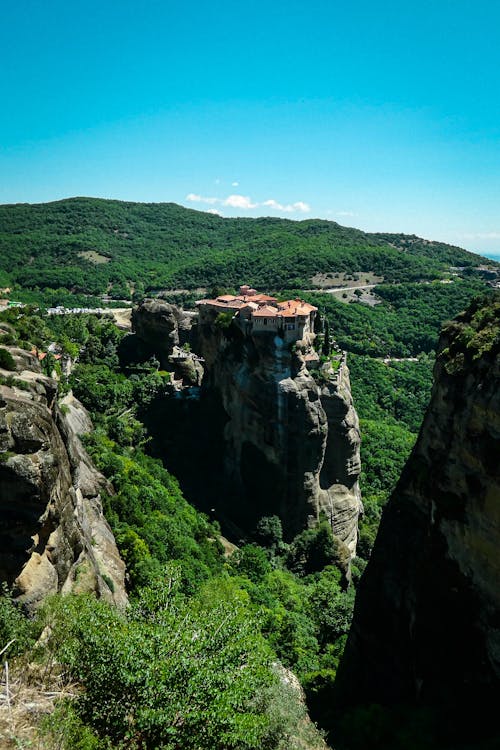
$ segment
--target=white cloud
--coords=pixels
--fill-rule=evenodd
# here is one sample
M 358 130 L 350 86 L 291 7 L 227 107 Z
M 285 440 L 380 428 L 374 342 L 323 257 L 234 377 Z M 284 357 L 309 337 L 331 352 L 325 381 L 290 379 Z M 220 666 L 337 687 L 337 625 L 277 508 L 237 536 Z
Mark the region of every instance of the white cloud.
M 215 209 L 207 209 L 206 213 L 222 216 L 222 214 L 219 210 Z
M 338 211 L 335 215 L 339 217 L 353 217 L 356 215 L 355 212 L 351 211 Z
M 260 204 L 256 203 L 252 203 L 251 199 L 247 196 L 234 194 L 229 196 L 223 201 L 223 205 L 230 206 L 236 208 L 248 209 L 255 208 Z
M 307 203 L 300 201 L 296 202 L 292 204 L 282 204 L 274 199 L 269 199 L 265 201 L 260 205 L 280 211 L 291 213 L 292 212 L 301 212 L 306 213 L 310 211 L 310 207 Z
M 303 201 L 298 201 L 291 204 L 284 204 L 274 199 L 269 199 L 262 202 L 255 202 L 248 196 L 237 194 L 231 194 L 225 198 L 209 197 L 193 193 L 189 193 L 185 199 L 186 201 L 211 205 L 218 205 L 247 210 L 262 207 L 266 207 L 278 211 L 288 213 L 307 213 L 311 210 L 309 204 Z M 239 183 L 232 183 L 236 186 Z M 211 213 L 215 213 L 214 209 Z
M 301 201 L 299 201 L 292 204 L 292 207 L 294 211 L 306 213 L 310 212 L 310 207 L 308 203 Z
M 273 199 L 268 199 L 261 204 L 264 206 L 269 207 L 278 210 L 284 210 L 284 208 L 280 203 Z
M 232 185 L 233 187 L 237 187 L 239 186 L 239 182 L 235 181 L 233 183 L 232 181 Z
M 186 196 L 186 200 L 192 202 L 199 202 L 213 205 L 221 201 L 214 197 L 205 197 L 194 193 L 190 193 Z

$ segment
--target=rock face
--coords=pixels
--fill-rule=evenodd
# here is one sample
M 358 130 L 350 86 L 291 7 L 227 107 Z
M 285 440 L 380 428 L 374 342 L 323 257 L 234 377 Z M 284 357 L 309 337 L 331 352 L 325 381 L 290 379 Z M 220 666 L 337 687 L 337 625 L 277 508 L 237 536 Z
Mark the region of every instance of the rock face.
M 132 312 L 132 327 L 137 336 L 133 340 L 142 344 L 141 353 L 153 354 L 158 357 L 162 368 L 168 369 L 169 358 L 175 348 L 191 342 L 192 313 L 184 312 L 176 306 L 161 300 L 145 300 Z
M 40 374 L 37 360 L 30 362 L 20 357 L 21 364 L 10 385 L 0 385 L 0 505 L 2 517 L 0 536 L 0 579 L 14 585 L 16 593 L 27 608 L 34 609 L 50 592 L 91 590 L 118 604 L 125 604 L 124 576 L 125 567 L 120 557 L 111 531 L 102 514 L 100 495 L 102 490 L 113 491 L 104 478 L 95 470 L 80 441 L 79 435 L 92 427 L 84 408 L 73 397 L 66 397 L 62 412 L 54 401 L 58 385 L 52 380 Z M 22 370 L 27 363 L 31 370 Z
M 222 404 L 226 419 L 223 438 L 228 497 L 227 512 L 238 517 L 238 508 L 231 509 L 231 503 L 242 503 L 245 511 L 242 516 L 257 519 L 265 515 L 277 515 L 281 518 L 286 536 L 291 537 L 318 519 L 320 512 L 324 512 L 330 521 L 335 535 L 346 548 L 346 556 L 355 555 L 358 517 L 361 507 L 358 479 L 360 468 L 358 419 L 352 403 L 348 370 L 343 358 L 336 372 L 326 366 L 313 372 L 308 370 L 300 346 L 285 344 L 282 338 L 272 333 L 256 333 L 246 336 L 236 325 L 224 330 L 205 322 L 199 325 L 199 350 L 205 361 L 205 376 L 203 386 L 207 393 L 216 393 Z
M 337 680 L 337 702 L 348 707 L 371 703 L 392 707 L 402 704 L 428 708 L 435 717 L 444 746 L 484 747 L 481 743 L 498 736 L 497 715 L 500 698 L 500 295 L 487 302 L 477 302 L 445 329 L 440 340 L 432 397 L 415 449 L 383 515 L 375 547 L 359 589 L 352 628 Z
M 173 392 L 160 404 L 156 404 L 148 425 L 158 454 L 166 458 L 170 468 L 181 480 L 185 492 L 199 505 L 201 496 L 218 517 L 229 524 L 228 531 L 237 537 L 242 531 L 252 531 L 260 517 L 274 515 L 281 517 L 285 535 L 288 539 L 315 522 L 323 511 L 329 520 L 338 543 L 339 556 L 346 568 L 356 549 L 358 516 L 362 509 L 358 481 L 360 470 L 358 418 L 353 406 L 345 357 L 319 368 L 319 359 L 312 349 L 313 333 L 309 331 L 307 341 L 287 342 L 277 334 L 265 332 L 249 332 L 229 319 L 221 326 L 216 311 L 208 311 L 198 320 L 165 302 L 144 302 L 133 315 L 135 336 L 130 337 L 129 347 L 138 351 L 147 344 L 174 374 Z M 188 354 L 178 348 L 185 340 L 194 351 Z M 175 422 L 174 439 L 169 440 L 170 428 Z

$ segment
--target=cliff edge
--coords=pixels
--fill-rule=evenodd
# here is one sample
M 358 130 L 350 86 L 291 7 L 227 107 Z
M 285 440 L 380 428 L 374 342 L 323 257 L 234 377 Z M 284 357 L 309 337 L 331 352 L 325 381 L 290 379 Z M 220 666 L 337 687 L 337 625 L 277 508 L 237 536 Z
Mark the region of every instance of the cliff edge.
M 157 453 L 166 457 L 189 496 L 191 485 L 198 483 L 190 499 L 206 498 L 214 487 L 207 507 L 233 526 L 233 535 L 239 530 L 252 531 L 262 516 L 279 515 L 288 540 L 326 514 L 338 543 L 339 561 L 346 569 L 356 550 L 358 517 L 362 509 L 358 480 L 360 471 L 360 438 L 358 420 L 353 404 L 345 355 L 340 352 L 321 360 L 314 347 L 314 307 L 295 299 L 281 304 L 268 295 L 226 295 L 198 302 L 199 315 L 190 317 L 188 330 L 185 316 L 165 302 L 145 301 L 133 315 L 135 334 L 126 346 L 140 352 L 147 346 L 174 371 L 172 392 L 162 404 L 155 404 L 154 424 L 148 425 L 157 442 Z M 168 440 L 165 424 L 175 424 L 175 439 Z M 186 343 L 182 352 L 177 344 Z
M 497 712 L 500 697 L 500 294 L 477 302 L 444 328 L 439 344 L 432 397 L 414 450 L 385 510 L 372 556 L 359 588 L 352 627 L 336 683 L 337 704 L 349 709 L 375 703 L 387 707 L 410 706 L 428 710 L 439 742 L 431 747 L 483 747 L 482 742 L 498 742 Z
M 70 395 L 63 400 L 60 408 L 56 401 L 57 383 L 41 373 L 37 358 L 23 351 L 10 348 L 16 363 L 16 373 L 0 370 L 1 381 L 0 390 L 0 505 L 2 517 L 0 536 L 0 579 L 14 586 L 15 593 L 28 609 L 33 609 L 49 594 L 61 591 L 92 591 L 120 605 L 126 602 L 124 583 L 125 567 L 119 555 L 112 532 L 102 513 L 100 492 L 113 490 L 102 475 L 97 472 L 80 441 L 80 435 L 93 429 L 89 417 L 80 403 Z
M 353 406 L 346 357 L 340 353 L 334 364 L 330 361 L 319 367 L 313 359 L 314 368 L 309 369 L 310 341 L 289 344 L 273 332 L 244 333 L 235 324 L 224 328 L 205 318 L 199 324 L 199 350 L 204 359 L 205 372 L 203 386 L 207 393 L 216 393 L 224 409 L 224 468 L 230 495 L 245 508 L 228 507 L 228 512 L 258 518 L 264 515 L 278 515 L 289 538 L 317 521 L 321 512 L 327 516 L 334 534 L 353 556 L 356 548 L 358 518 L 361 507 L 358 479 L 360 471 L 360 440 L 358 418 Z

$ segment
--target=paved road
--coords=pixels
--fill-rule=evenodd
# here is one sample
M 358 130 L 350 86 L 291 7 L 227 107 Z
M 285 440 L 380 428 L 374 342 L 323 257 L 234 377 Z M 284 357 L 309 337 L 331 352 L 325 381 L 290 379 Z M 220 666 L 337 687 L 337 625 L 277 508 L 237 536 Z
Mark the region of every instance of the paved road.
M 419 362 L 419 361 L 418 357 L 408 357 L 404 358 L 388 357 L 382 358 L 376 357 L 378 358 L 374 358 L 378 361 L 381 361 L 385 363 L 396 362 L 402 362 L 406 361 L 413 362 Z
M 362 290 L 374 288 L 378 284 L 370 284 L 366 285 L 361 285 L 349 287 L 337 287 L 320 290 L 325 293 L 331 293 L 331 294 L 339 292 L 349 291 L 353 291 L 358 289 Z
M 305 290 L 306 292 L 311 293 L 328 293 L 333 294 L 338 292 L 351 291 L 358 289 L 364 290 L 365 289 L 372 289 L 379 284 L 368 284 L 366 285 L 361 285 L 349 287 L 344 287 L 320 288 Z

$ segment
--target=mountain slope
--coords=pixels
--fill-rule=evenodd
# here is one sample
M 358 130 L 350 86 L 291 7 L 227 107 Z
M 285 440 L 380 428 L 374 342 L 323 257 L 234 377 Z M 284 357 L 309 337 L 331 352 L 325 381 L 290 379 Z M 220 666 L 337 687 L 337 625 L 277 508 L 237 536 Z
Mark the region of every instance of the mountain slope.
M 94 294 L 112 291 L 115 297 L 133 290 L 148 291 L 163 287 L 193 288 L 212 284 L 237 285 L 242 279 L 254 285 L 276 289 L 293 286 L 307 288 L 314 273 L 349 272 L 375 272 L 389 282 L 437 278 L 451 266 L 477 267 L 484 259 L 459 248 L 403 235 L 369 234 L 331 222 L 313 219 L 299 222 L 276 218 L 230 219 L 188 209 L 171 203 L 147 204 L 88 198 L 73 198 L 46 204 L 0 205 L 0 281 L 4 284 L 15 283 L 24 288 L 64 288 Z

